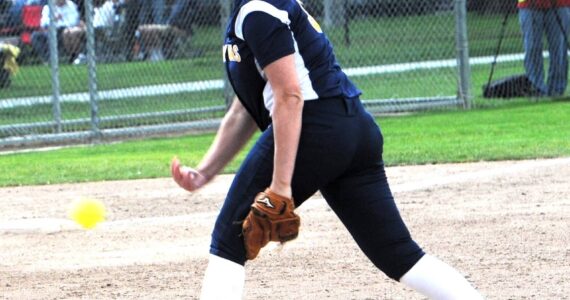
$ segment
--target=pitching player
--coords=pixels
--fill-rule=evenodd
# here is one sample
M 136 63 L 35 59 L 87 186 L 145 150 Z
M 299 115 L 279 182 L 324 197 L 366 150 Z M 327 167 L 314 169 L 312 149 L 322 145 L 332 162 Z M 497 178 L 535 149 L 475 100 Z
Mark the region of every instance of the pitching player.
M 427 254 L 415 243 L 400 216 L 389 187 L 382 158 L 383 137 L 373 118 L 364 109 L 359 99 L 361 92 L 344 74 L 335 58 L 332 46 L 318 24 L 305 10 L 300 2 L 293 0 L 237 0 L 228 24 L 223 52 L 228 77 L 239 100 L 234 102 L 225 116 L 210 149 L 196 168 L 182 166 L 176 158 L 172 161 L 171 169 L 174 180 L 186 190 L 193 191 L 205 185 L 228 164 L 259 127 L 263 132 L 238 171 L 219 214 L 212 235 L 209 263 L 203 281 L 201 299 L 238 299 L 242 298 L 245 276 L 244 265 L 248 259 L 254 259 L 261 248 L 269 241 L 285 242 L 296 237 L 300 221 L 294 210 L 318 190 L 351 234 L 362 251 L 386 275 L 433 299 L 481 299 L 480 295 L 455 269 Z

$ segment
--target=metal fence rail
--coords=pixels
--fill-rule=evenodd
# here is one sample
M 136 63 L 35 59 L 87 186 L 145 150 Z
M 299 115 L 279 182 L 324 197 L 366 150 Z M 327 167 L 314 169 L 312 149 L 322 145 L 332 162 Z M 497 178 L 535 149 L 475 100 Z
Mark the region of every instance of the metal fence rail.
M 83 25 L 77 27 L 75 38 L 64 34 L 55 21 L 58 10 L 51 0 L 47 4 L 51 9 L 47 49 L 34 44 L 38 36 L 29 41 L 22 39 L 27 32 L 16 32 L 21 53 L 18 59 L 20 70 L 12 79 L 11 85 L 0 90 L 0 149 L 31 147 L 54 144 L 87 143 L 127 138 L 209 131 L 215 129 L 231 98 L 230 88 L 225 80 L 220 53 L 225 25 L 233 1 L 182 0 L 146 1 L 111 1 L 86 0 L 75 3 Z M 471 96 L 471 68 L 478 63 L 473 57 L 469 63 L 468 40 L 467 5 L 465 0 L 414 1 L 326 0 L 306 0 L 305 7 L 321 24 L 334 45 L 337 57 L 346 72 L 363 91 L 364 103 L 372 113 L 389 113 L 451 107 L 469 107 Z M 492 22 L 500 13 L 479 14 L 481 20 Z M 479 56 L 487 56 L 487 60 L 478 59 L 486 64 L 491 53 L 478 52 Z

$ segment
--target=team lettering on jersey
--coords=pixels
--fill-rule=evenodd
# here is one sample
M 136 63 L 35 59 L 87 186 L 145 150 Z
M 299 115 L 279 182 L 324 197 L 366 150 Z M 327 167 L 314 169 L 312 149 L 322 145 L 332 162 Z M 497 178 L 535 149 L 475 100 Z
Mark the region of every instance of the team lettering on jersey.
M 320 33 L 323 33 L 322 29 L 320 25 L 311 15 L 307 13 L 308 18 L 309 22 L 316 31 Z
M 300 6 L 301 8 L 307 16 L 307 18 L 312 27 L 319 33 L 323 33 L 322 29 L 319 23 L 315 20 L 313 16 L 307 12 L 302 4 L 302 2 L 298 1 L 301 5 Z
M 241 62 L 241 57 L 239 53 L 239 49 L 237 45 L 224 44 L 223 49 L 223 62 L 226 62 L 226 59 L 230 61 L 237 62 Z

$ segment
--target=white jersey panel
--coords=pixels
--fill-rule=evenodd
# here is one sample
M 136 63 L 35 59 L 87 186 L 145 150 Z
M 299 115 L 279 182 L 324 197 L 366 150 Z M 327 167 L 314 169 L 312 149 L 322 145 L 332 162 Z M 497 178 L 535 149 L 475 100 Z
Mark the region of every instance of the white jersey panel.
M 287 11 L 281 10 L 266 2 L 262 1 L 251 1 L 244 5 L 238 14 L 235 24 L 235 32 L 237 37 L 244 40 L 242 25 L 247 15 L 253 12 L 265 12 L 281 21 L 283 23 L 289 26 L 290 22 Z M 309 70 L 305 67 L 305 62 L 299 51 L 298 44 L 293 33 L 291 33 L 294 43 L 295 51 L 294 55 L 295 59 L 295 66 L 301 90 L 301 93 L 304 100 L 313 100 L 318 99 L 318 94 L 313 88 L 311 79 L 309 76 Z M 259 64 L 256 63 L 257 68 L 261 75 L 267 82 L 263 91 L 264 104 L 271 116 L 272 115 L 274 103 L 274 92 L 263 71 L 259 68 Z
M 262 1 L 250 1 L 241 8 L 236 19 L 235 24 L 235 33 L 238 38 L 244 40 L 243 32 L 242 28 L 243 22 L 248 15 L 253 12 L 259 11 L 264 12 L 278 19 L 283 23 L 289 26 L 290 22 L 287 11 L 281 10 L 270 4 L 266 2 Z

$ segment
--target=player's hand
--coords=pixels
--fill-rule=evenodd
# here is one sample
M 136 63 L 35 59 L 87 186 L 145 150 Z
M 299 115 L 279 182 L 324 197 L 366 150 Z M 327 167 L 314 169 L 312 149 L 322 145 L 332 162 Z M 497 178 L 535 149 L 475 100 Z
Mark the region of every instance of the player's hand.
M 296 238 L 298 235 L 300 224 L 300 218 L 294 211 L 295 207 L 293 199 L 278 195 L 268 188 L 263 192 L 258 193 L 251 206 L 250 211 L 244 220 L 242 226 L 242 231 L 246 253 L 246 258 L 250 260 L 254 259 L 258 254 L 261 249 L 271 241 L 284 243 Z
M 174 157 L 171 163 L 171 174 L 174 180 L 178 185 L 186 190 L 190 191 L 194 191 L 200 188 L 206 184 L 209 180 L 205 176 L 195 169 L 184 166 L 181 166 L 179 159 L 176 157 Z

